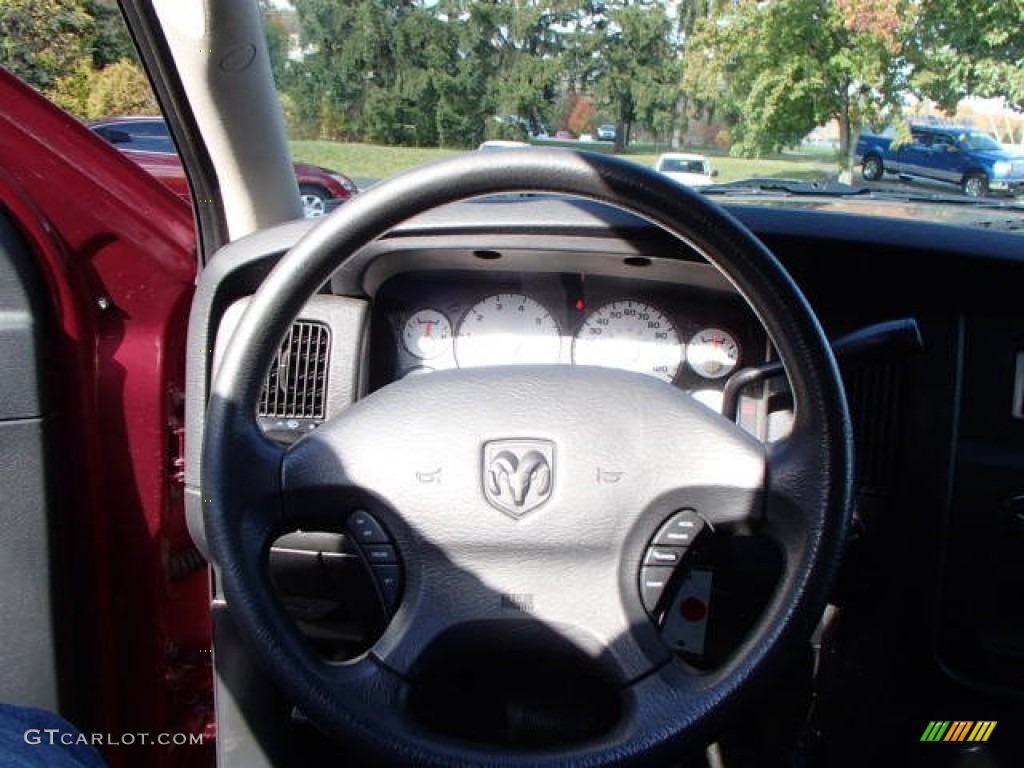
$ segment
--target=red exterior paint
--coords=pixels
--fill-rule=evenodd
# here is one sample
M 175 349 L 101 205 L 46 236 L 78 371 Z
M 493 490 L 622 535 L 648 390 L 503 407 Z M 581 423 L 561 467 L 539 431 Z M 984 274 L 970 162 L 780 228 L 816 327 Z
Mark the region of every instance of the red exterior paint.
M 126 149 L 120 149 L 119 151 L 159 180 L 185 201 L 191 204 L 191 193 L 181 160 L 177 155 L 170 155 L 153 152 L 145 152 Z
M 90 131 L 0 67 L 0 204 L 15 218 L 45 272 L 60 334 L 57 379 L 64 386 L 58 397 L 68 427 L 59 454 L 71 473 L 64 498 L 73 551 L 74 651 L 70 670 L 80 701 L 70 709 L 85 732 L 114 734 L 176 732 L 206 728 L 212 719 L 208 577 L 205 568 L 179 583 L 168 580 L 166 558 L 191 546 L 184 523 L 181 484 L 172 477 L 175 423 L 181 417 L 187 318 L 196 272 L 195 236 L 189 206 Z M 211 765 L 213 748 L 121 746 L 103 750 L 112 765 L 164 766 Z
M 191 193 L 180 158 L 176 155 L 128 149 L 119 149 L 120 152 L 158 179 L 185 201 L 191 203 Z M 323 188 L 326 192 L 329 198 L 346 199 L 351 196 L 351 191 L 329 175 L 331 171 L 313 165 L 293 163 L 299 185 L 307 184 Z M 355 188 L 354 182 L 349 181 L 351 188 Z
M 115 143 L 116 148 L 158 179 L 179 196 L 191 204 L 191 194 L 185 172 L 179 156 L 173 153 L 143 150 Z M 323 189 L 327 198 L 346 199 L 356 192 L 356 185 L 345 175 L 319 166 L 303 163 L 293 163 L 298 185 L 309 185 Z M 163 118 L 156 116 L 127 116 L 123 117 L 112 117 L 91 122 L 89 126 L 94 130 L 106 128 L 131 133 L 132 123 L 151 123 L 155 121 L 163 123 Z

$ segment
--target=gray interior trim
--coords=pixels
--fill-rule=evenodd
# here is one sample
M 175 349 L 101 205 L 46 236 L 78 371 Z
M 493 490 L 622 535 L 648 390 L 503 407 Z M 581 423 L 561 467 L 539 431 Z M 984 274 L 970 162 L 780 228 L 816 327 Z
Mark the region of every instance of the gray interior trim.
M 8 218 L 0 214 L 0 360 L 0 486 L 3 490 L 0 503 L 0 700 L 52 710 L 59 709 L 58 646 L 54 623 L 55 605 L 51 532 L 57 508 L 46 438 L 53 418 L 43 362 L 52 338 L 44 329 L 48 309 L 41 301 L 46 294 L 32 255 Z
M 223 3 L 210 0 L 154 0 L 153 4 L 217 175 L 229 236 L 233 240 L 261 228 L 301 217 L 302 209 L 287 142 L 283 115 L 274 87 L 265 39 L 257 3 Z
M 331 340 L 326 409 L 327 419 L 356 400 L 359 392 L 361 371 L 355 361 L 361 360 L 369 316 L 369 303 L 363 300 L 341 296 L 317 295 L 310 300 L 296 320 L 320 321 L 331 329 Z M 231 302 L 219 317 L 214 344 L 201 347 L 211 349 L 209 377 L 204 371 L 190 375 L 186 407 L 187 436 L 200 436 L 204 420 L 203 405 L 206 401 L 206 388 L 220 358 L 249 301 L 246 296 Z M 197 438 L 186 441 L 186 518 L 191 536 L 205 556 L 206 550 L 200 498 L 197 486 L 201 442 Z M 197 348 L 191 342 L 198 329 L 190 328 L 190 357 Z M 194 367 L 205 363 L 207 355 L 202 362 L 189 360 L 190 372 L 194 372 Z

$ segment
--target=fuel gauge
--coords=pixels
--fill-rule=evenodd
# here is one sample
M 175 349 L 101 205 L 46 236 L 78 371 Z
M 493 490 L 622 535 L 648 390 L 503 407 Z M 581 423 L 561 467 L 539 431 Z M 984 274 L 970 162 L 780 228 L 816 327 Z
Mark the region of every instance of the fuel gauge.
M 405 322 L 402 333 L 402 342 L 408 352 L 419 359 L 431 359 L 441 355 L 451 348 L 452 340 L 452 328 L 450 322 L 446 316 L 437 310 L 427 308 L 416 311 Z
M 708 379 L 719 379 L 731 373 L 738 363 L 740 351 L 736 339 L 728 332 L 719 328 L 707 328 L 698 332 L 688 344 L 686 353 L 688 363 L 699 376 Z

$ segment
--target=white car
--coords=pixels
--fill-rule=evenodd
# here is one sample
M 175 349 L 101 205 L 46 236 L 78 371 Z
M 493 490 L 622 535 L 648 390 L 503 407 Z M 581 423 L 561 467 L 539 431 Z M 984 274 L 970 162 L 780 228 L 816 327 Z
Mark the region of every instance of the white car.
M 681 153 L 665 153 L 660 155 L 654 167 L 659 172 L 685 185 L 692 187 L 700 187 L 707 186 L 713 183 L 713 178 L 717 175 L 717 171 L 712 169 L 710 161 L 704 155 Z

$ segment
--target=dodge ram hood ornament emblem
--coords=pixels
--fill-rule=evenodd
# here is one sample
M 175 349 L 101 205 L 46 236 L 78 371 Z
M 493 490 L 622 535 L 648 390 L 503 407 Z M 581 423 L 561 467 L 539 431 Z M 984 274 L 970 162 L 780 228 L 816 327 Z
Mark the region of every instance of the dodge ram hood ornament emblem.
M 490 504 L 507 515 L 517 519 L 545 503 L 551 497 L 554 475 L 554 445 L 551 441 L 535 439 L 490 441 L 484 445 L 482 481 L 485 497 Z

